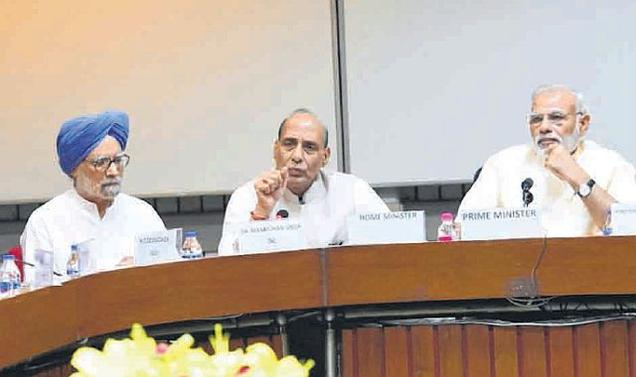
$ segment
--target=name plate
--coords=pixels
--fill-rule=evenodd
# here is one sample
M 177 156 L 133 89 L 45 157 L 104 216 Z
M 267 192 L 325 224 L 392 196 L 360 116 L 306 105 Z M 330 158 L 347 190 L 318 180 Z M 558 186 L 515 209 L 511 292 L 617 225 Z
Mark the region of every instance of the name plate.
M 376 244 L 399 243 L 420 243 L 426 241 L 425 224 L 425 216 L 423 211 L 398 211 L 400 212 L 355 214 L 347 218 L 348 240 L 348 245 Z
M 235 245 L 237 250 L 242 253 L 251 253 L 294 250 L 307 248 L 307 242 L 302 223 L 297 220 L 280 219 L 280 220 L 259 221 L 247 223 L 241 227 L 237 245 Z
M 33 284 L 33 288 L 40 288 L 47 287 L 53 285 L 53 252 L 39 249 L 34 250 L 34 268 L 35 270 Z
M 636 234 L 636 204 L 628 204 L 614 203 L 611 207 L 611 235 L 632 235 Z
M 540 238 L 544 236 L 544 232 L 540 224 L 540 210 L 533 208 L 498 208 L 492 209 L 466 211 L 459 214 L 457 221 L 461 223 L 461 240 L 480 240 L 503 239 L 528 238 Z
M 94 272 L 96 268 L 96 262 L 93 257 L 91 251 L 91 246 L 93 242 L 93 238 L 88 240 L 77 244 L 76 243 L 79 261 L 79 272 L 81 276 L 83 276 Z
M 172 229 L 173 230 L 151 232 L 141 233 L 135 236 L 135 254 L 134 252 L 135 265 L 148 265 L 156 263 L 173 261 L 181 259 L 179 252 L 182 242 L 182 228 Z

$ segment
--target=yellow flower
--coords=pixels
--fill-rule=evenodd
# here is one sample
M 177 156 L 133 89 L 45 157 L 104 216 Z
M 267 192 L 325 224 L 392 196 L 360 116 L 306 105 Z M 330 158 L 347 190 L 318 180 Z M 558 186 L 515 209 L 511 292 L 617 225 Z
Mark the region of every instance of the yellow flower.
M 304 377 L 309 376 L 309 371 L 315 364 L 313 360 L 309 360 L 302 364 L 293 356 L 286 356 L 279 361 L 275 372 L 272 376 L 279 377 Z
M 223 334 L 221 325 L 215 325 L 214 335 L 209 338 L 215 354 L 210 356 L 201 348 L 192 348 L 195 339 L 189 334 L 184 334 L 170 345 L 156 343 L 154 339 L 148 336 L 141 325 L 133 324 L 129 338 L 121 340 L 108 339 L 105 343 L 102 351 L 88 347 L 81 347 L 73 355 L 71 363 L 78 371 L 71 377 L 307 377 L 314 364 L 312 359 L 302 364 L 293 356 L 288 356 L 279 360 L 273 350 L 265 343 L 256 343 L 249 346 L 245 352 L 241 349 L 229 351 L 229 335 Z

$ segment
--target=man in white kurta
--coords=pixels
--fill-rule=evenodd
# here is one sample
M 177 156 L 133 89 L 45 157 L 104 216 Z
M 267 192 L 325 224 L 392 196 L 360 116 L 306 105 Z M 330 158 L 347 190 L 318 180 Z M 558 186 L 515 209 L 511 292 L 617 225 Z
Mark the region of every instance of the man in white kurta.
M 66 280 L 66 265 L 70 255 L 72 245 L 83 244 L 90 249 L 90 266 L 98 271 L 132 263 L 134 236 L 142 232 L 165 230 L 163 222 L 152 207 L 142 200 L 120 193 L 123 171 L 129 160 L 129 156 L 123 153 L 128 140 L 128 116 L 120 112 L 106 112 L 99 114 L 71 119 L 63 124 L 57 139 L 57 149 L 60 167 L 73 181 L 73 188 L 47 202 L 32 213 L 21 237 L 24 260 L 32 263 L 35 259 L 35 251 L 39 249 L 53 252 L 53 270 L 63 276 L 56 278 L 57 282 Z M 26 267 L 24 281 L 31 282 L 34 276 L 34 269 Z
M 538 89 L 533 95 L 532 113 L 527 117 L 533 140 L 532 144 L 510 147 L 492 156 L 484 165 L 479 177 L 462 201 L 458 211 L 495 208 L 516 208 L 524 206 L 522 182 L 529 178 L 534 182 L 529 190 L 533 197 L 528 207 L 541 209 L 541 224 L 548 237 L 598 235 L 607 222 L 611 204 L 615 202 L 630 203 L 636 202 L 636 183 L 634 167 L 616 152 L 609 150 L 583 138 L 589 126 L 590 117 L 583 105 L 580 95 L 563 86 L 551 86 Z
M 144 232 L 166 230 L 163 222 L 153 208 L 146 202 L 122 193 L 118 194 L 101 218 L 95 204 L 81 197 L 73 188 L 54 198 L 34 211 L 30 217 L 21 238 L 25 261 L 33 261 L 35 249 L 52 251 L 54 256 L 54 271 L 66 275 L 66 264 L 70 255 L 71 245 L 85 243 L 90 249 L 92 266 L 97 270 L 106 270 L 112 268 L 133 254 L 135 235 Z M 25 270 L 26 277 L 31 280 L 33 272 L 28 266 Z
M 358 213 L 389 212 L 387 206 L 367 183 L 352 175 L 340 173 L 328 173 L 322 170 L 328 160 L 330 153 L 327 143 L 327 131 L 317 118 L 309 111 L 301 109 L 294 112 L 284 120 L 279 129 L 279 134 L 274 146 L 275 169 L 265 172 L 255 179 L 238 188 L 232 195 L 227 207 L 224 222 L 222 238 L 218 248 L 219 255 L 229 255 L 238 253 L 238 240 L 240 227 L 251 221 L 271 220 L 282 217 L 302 220 L 309 247 L 321 247 L 347 242 L 346 221 L 348 216 Z

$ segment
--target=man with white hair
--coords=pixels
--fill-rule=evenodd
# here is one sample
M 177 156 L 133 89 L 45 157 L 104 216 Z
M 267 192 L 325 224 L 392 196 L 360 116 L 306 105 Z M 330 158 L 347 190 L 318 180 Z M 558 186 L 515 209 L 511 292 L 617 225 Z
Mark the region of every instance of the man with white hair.
M 330 157 L 330 149 L 328 145 L 328 131 L 316 115 L 306 109 L 297 109 L 282 121 L 278 129 L 278 137 L 273 146 L 274 168 L 262 173 L 254 179 L 238 188 L 232 195 L 225 214 L 222 238 L 218 247 L 219 255 L 230 255 L 239 253 L 238 242 L 241 226 L 250 222 L 275 219 L 280 217 L 301 220 L 311 231 L 307 236 L 309 245 L 313 247 L 341 244 L 347 240 L 346 221 L 348 216 L 358 213 L 379 212 L 390 212 L 385 203 L 366 182 L 350 174 L 323 171 Z
M 542 214 L 541 222 L 548 236 L 579 236 L 600 234 L 607 222 L 611 205 L 616 202 L 636 202 L 636 184 L 634 167 L 616 152 L 602 147 L 592 141 L 584 139 L 590 125 L 591 117 L 584 104 L 580 94 L 563 85 L 551 85 L 537 88 L 532 95 L 531 113 L 526 117 L 533 144 L 514 146 L 501 151 L 490 158 L 484 165 L 480 175 L 460 204 L 458 212 L 477 209 L 521 207 L 525 204 L 540 209 Z M 531 182 L 532 202 L 524 192 L 529 191 L 528 182 Z M 521 187 L 525 180 L 526 190 Z
M 117 111 L 108 111 L 103 113 L 78 117 L 68 120 L 62 125 L 57 138 L 57 152 L 60 168 L 72 181 L 73 187 L 44 204 L 31 214 L 21 237 L 21 243 L 25 261 L 34 262 L 36 249 L 53 252 L 54 271 L 63 275 L 66 271 L 66 264 L 70 256 L 72 244 L 87 243 L 90 250 L 93 267 L 97 269 L 107 269 L 119 265 L 131 264 L 134 238 L 137 233 L 165 230 L 164 223 L 152 207 L 144 201 L 120 192 L 125 168 L 130 158 L 125 152 L 129 134 L 129 119 L 127 114 Z M 33 281 L 34 270 L 26 268 L 24 281 Z

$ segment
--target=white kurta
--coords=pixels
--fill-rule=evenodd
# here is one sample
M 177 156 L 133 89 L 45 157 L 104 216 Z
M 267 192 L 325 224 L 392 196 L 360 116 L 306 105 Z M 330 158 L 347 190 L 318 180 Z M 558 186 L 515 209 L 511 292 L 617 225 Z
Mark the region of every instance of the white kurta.
M 98 270 L 110 269 L 117 265 L 124 257 L 133 255 L 134 237 L 137 233 L 165 230 L 164 223 L 153 208 L 144 201 L 125 194 L 118 194 L 113 203 L 106 211 L 104 217 L 100 218 L 97 206 L 81 197 L 75 190 L 71 189 L 47 202 L 32 213 L 21 236 L 21 244 L 24 260 L 28 262 L 34 261 L 34 251 L 39 249 L 53 252 L 54 270 L 66 276 L 66 266 L 70 253 L 71 245 L 86 242 L 90 250 L 92 265 Z M 32 281 L 34 273 L 33 268 L 25 267 L 25 281 Z M 65 277 L 57 280 L 65 280 Z
M 544 167 L 542 159 L 531 145 L 519 145 L 501 151 L 490 158 L 483 166 L 481 174 L 462 201 L 458 211 L 498 208 L 523 207 L 521 182 L 530 177 L 535 182 L 530 190 L 535 198 L 529 208 L 539 208 L 542 213 L 541 224 L 548 236 L 555 237 L 569 237 L 601 234 L 601 230 L 595 225 L 590 214 L 582 200 L 571 186 L 558 178 Z M 579 165 L 595 180 L 597 185 L 604 189 L 620 203 L 636 203 L 636 180 L 634 167 L 616 152 L 606 149 L 591 141 L 584 141 L 575 154 L 575 158 Z
M 330 173 L 321 172 L 315 181 L 303 196 L 301 204 L 299 197 L 287 189 L 270 214 L 270 219 L 275 219 L 278 212 L 283 209 L 287 211 L 290 219 L 301 219 L 304 227 L 310 230 L 307 234 L 308 244 L 312 247 L 322 247 L 347 241 L 346 220 L 348 216 L 358 213 L 377 212 L 389 212 L 388 208 L 384 202 L 366 182 L 352 175 L 334 172 Z M 218 247 L 219 255 L 229 255 L 237 253 L 233 246 L 238 237 L 240 225 L 252 221 L 250 213 L 256 207 L 257 197 L 253 180 L 235 190 L 231 197 L 225 214 L 222 238 Z

